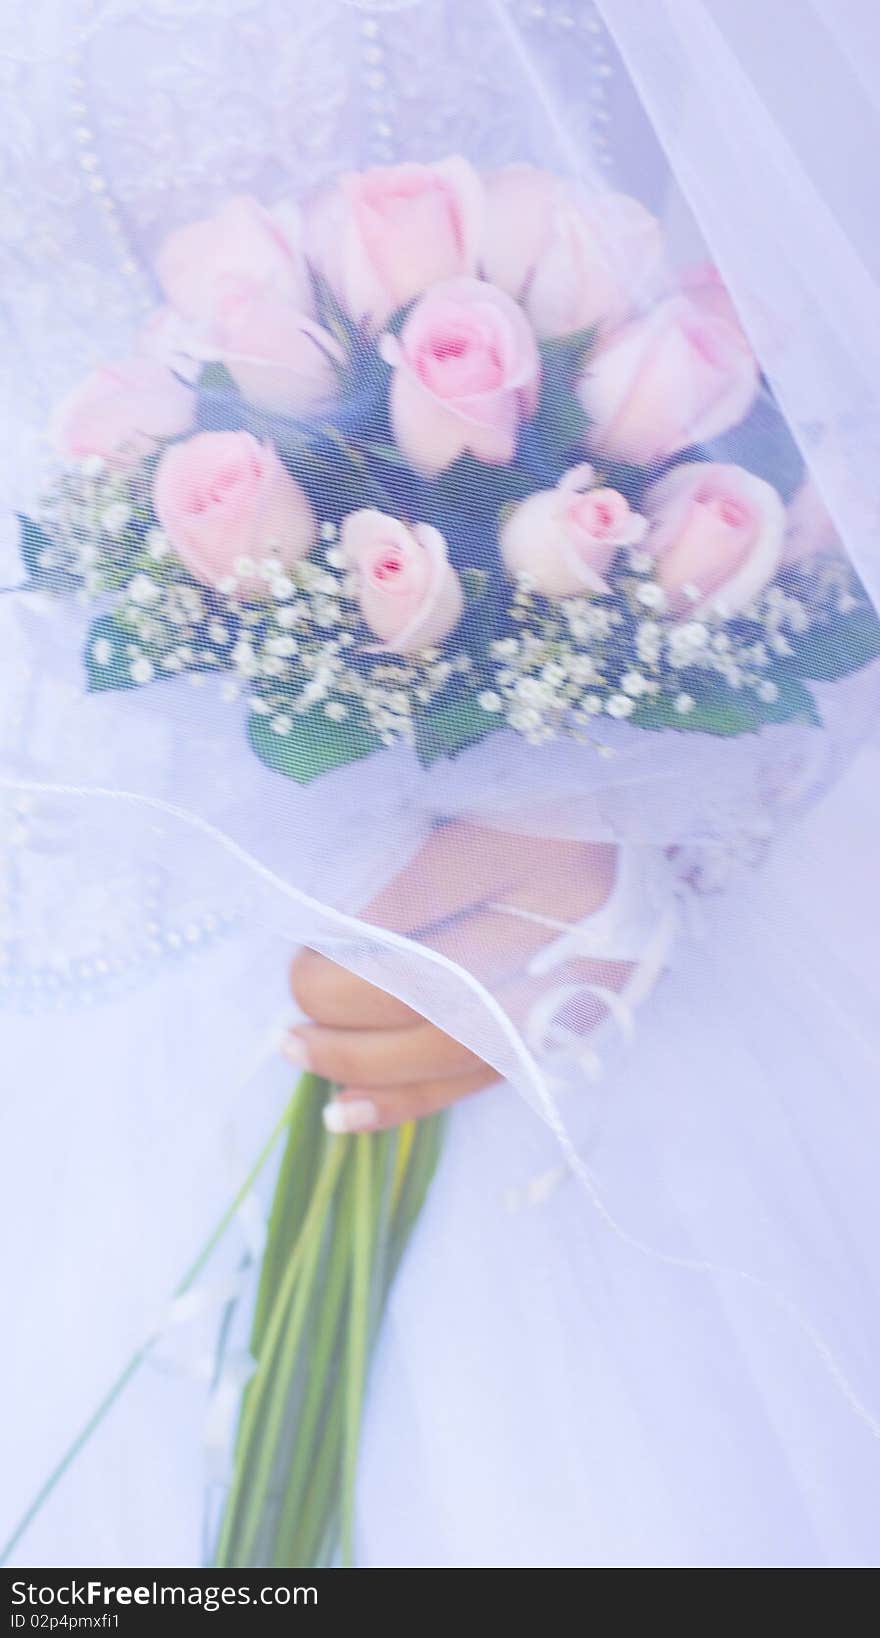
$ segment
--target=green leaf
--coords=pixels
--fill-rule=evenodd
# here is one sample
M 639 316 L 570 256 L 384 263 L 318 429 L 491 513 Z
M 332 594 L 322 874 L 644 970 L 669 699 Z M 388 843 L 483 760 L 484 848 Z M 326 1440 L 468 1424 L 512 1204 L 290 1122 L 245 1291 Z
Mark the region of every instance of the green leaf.
M 590 325 L 565 335 L 544 339 L 539 346 L 543 361 L 555 365 L 562 358 L 572 372 L 583 363 L 586 353 L 591 350 L 595 343 L 597 335 L 597 325 Z
M 410 463 L 397 447 L 393 443 L 378 441 L 365 441 L 362 446 L 365 452 L 376 457 L 389 464 L 401 467 L 407 470 L 411 470 Z
M 472 605 L 480 601 L 485 595 L 489 582 L 489 574 L 486 570 L 475 568 L 463 568 L 460 574 L 461 581 L 466 603 Z
M 130 689 L 140 686 L 133 681 L 130 671 L 131 659 L 127 651 L 133 638 L 119 623 L 113 614 L 103 614 L 92 622 L 88 632 L 83 656 L 89 692 Z M 107 659 L 100 658 L 103 644 L 107 644 Z
M 19 539 L 19 551 L 28 579 L 32 585 L 57 592 L 69 592 L 78 584 L 76 578 L 65 569 L 54 567 L 44 559 L 52 554 L 53 541 L 34 520 L 23 514 L 17 514 L 20 528 Z
M 277 733 L 271 726 L 271 717 L 253 712 L 248 720 L 248 736 L 252 749 L 266 766 L 303 785 L 336 768 L 369 756 L 383 747 L 381 740 L 369 727 L 352 721 L 332 722 L 317 705 L 301 716 L 293 716 L 293 728 L 286 734 Z
M 484 711 L 475 697 L 470 696 L 429 711 L 415 720 L 415 744 L 418 757 L 423 766 L 429 766 L 440 759 L 453 757 L 470 745 L 477 743 L 505 724 L 502 715 Z
M 822 626 L 815 626 L 806 634 L 793 640 L 794 654 L 787 663 L 797 676 L 818 681 L 833 681 L 853 673 L 880 657 L 880 621 L 870 607 L 861 607 L 849 615 L 841 616 Z
M 794 677 L 773 678 L 779 689 L 778 698 L 772 702 L 761 701 L 751 691 L 717 688 L 700 698 L 693 688 L 696 705 L 685 715 L 676 711 L 673 699 L 667 696 L 641 701 L 629 721 L 635 726 L 651 730 L 676 730 L 686 732 L 702 732 L 721 737 L 729 737 L 758 732 L 765 725 L 790 721 L 803 721 L 819 726 L 821 721 L 814 699 L 808 689 Z M 683 691 L 689 691 L 683 679 Z
M 237 397 L 241 396 L 237 383 L 226 365 L 217 359 L 205 365 L 199 378 L 199 390 L 205 392 L 231 394 Z

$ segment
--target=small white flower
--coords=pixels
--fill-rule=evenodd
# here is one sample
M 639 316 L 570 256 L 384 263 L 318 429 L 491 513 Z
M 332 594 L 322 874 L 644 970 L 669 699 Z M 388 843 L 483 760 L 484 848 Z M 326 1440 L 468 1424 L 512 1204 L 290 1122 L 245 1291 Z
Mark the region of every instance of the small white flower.
M 287 634 L 267 639 L 264 645 L 264 652 L 268 655 L 284 658 L 290 657 L 297 652 L 298 644 L 296 639 Z
M 606 705 L 607 714 L 614 718 L 622 719 L 628 717 L 636 707 L 633 699 L 624 694 L 616 693 L 610 697 Z
M 110 535 L 120 535 L 125 528 L 131 517 L 131 508 L 124 502 L 119 501 L 108 506 L 101 514 L 101 525 Z
M 703 623 L 696 621 L 689 621 L 674 630 L 670 635 L 670 642 L 679 642 L 683 645 L 698 649 L 704 646 L 708 638 L 708 629 Z
M 221 579 L 218 583 L 218 589 L 225 595 L 232 595 L 236 592 L 237 582 L 235 576 L 228 576 Z
M 601 696 L 597 694 L 590 694 L 585 696 L 582 702 L 582 708 L 585 713 L 589 715 L 597 715 L 603 710 L 603 702 Z
M 684 583 L 681 589 L 682 593 L 687 600 L 693 603 L 699 602 L 702 594 L 699 587 L 693 582 Z
M 527 733 L 541 727 L 541 719 L 540 714 L 537 710 L 529 708 L 512 708 L 509 713 L 508 719 L 512 727 L 519 731 Z
M 285 713 L 281 713 L 272 718 L 270 725 L 272 731 L 279 735 L 285 735 L 289 733 L 293 725 L 291 717 Z
M 646 692 L 647 684 L 645 677 L 640 673 L 635 671 L 631 671 L 624 674 L 620 681 L 620 685 L 625 694 L 637 698 Z
M 290 598 L 295 592 L 294 582 L 286 575 L 277 575 L 272 579 L 269 590 L 276 601 L 284 601 Z
M 564 682 L 566 675 L 564 667 L 557 662 L 550 662 L 542 668 L 541 676 L 543 680 L 548 686 L 555 687 Z
M 680 692 L 676 697 L 674 703 L 674 708 L 677 713 L 683 715 L 689 714 L 695 707 L 696 702 L 692 696 L 685 692 Z
M 257 572 L 257 566 L 254 560 L 247 556 L 242 556 L 234 560 L 233 565 L 236 576 L 243 578 L 251 578 L 255 576 Z
M 348 715 L 348 708 L 342 701 L 334 700 L 330 700 L 324 707 L 324 713 L 329 720 L 334 721 L 340 721 L 345 719 Z
M 84 475 L 90 478 L 96 478 L 103 474 L 106 468 L 106 463 L 103 457 L 97 454 L 90 454 L 82 459 L 80 463 L 80 469 Z
M 113 649 L 111 643 L 106 638 L 96 639 L 92 646 L 92 656 L 96 663 L 101 666 L 105 666 L 110 663 L 113 655 Z
M 756 692 L 759 698 L 766 703 L 774 703 L 779 697 L 779 688 L 774 682 L 768 679 L 764 679 L 759 682 L 756 688 Z
M 161 668 L 170 673 L 180 672 L 183 668 L 183 662 L 178 654 L 174 653 L 163 655 L 160 661 Z
M 335 524 L 326 520 L 320 527 L 320 536 L 323 541 L 334 541 L 337 537 L 337 528 Z
M 505 658 L 516 654 L 518 650 L 519 646 L 518 640 L 512 637 L 494 640 L 490 647 L 490 651 L 494 658 Z
M 347 567 L 347 560 L 344 553 L 339 549 L 334 546 L 325 550 L 324 556 L 327 564 L 332 568 L 342 570 Z
M 503 703 L 501 696 L 495 692 L 488 690 L 482 692 L 478 697 L 478 702 L 482 710 L 491 713 L 496 713 L 502 711 Z
M 152 580 L 147 575 L 140 573 L 134 576 L 127 588 L 127 592 L 132 601 L 141 605 L 147 605 L 156 601 L 160 594 L 160 590 Z
M 231 634 L 226 626 L 220 621 L 215 619 L 210 622 L 208 628 L 208 636 L 213 643 L 218 646 L 222 646 L 229 642 Z
M 665 607 L 666 601 L 664 590 L 658 584 L 651 582 L 638 587 L 636 594 L 638 600 L 644 607 L 661 610 Z
M 597 674 L 596 664 L 590 655 L 573 654 L 568 663 L 568 671 L 571 678 L 580 685 L 585 685 L 596 680 Z
M 539 707 L 553 704 L 553 689 L 538 678 L 532 677 L 524 677 L 516 684 L 516 693 L 519 699 L 527 705 Z
M 170 546 L 166 537 L 161 529 L 155 527 L 148 532 L 146 539 L 147 552 L 151 559 L 159 561 L 166 557 L 170 551 Z
M 770 645 L 776 654 L 787 657 L 794 653 L 794 649 L 788 640 L 780 633 L 775 633 L 770 636 Z
M 129 669 L 132 680 L 137 684 L 148 683 L 154 677 L 154 669 L 152 664 L 146 657 L 142 656 L 132 662 Z
M 629 552 L 628 557 L 629 565 L 635 572 L 642 573 L 646 573 L 650 571 L 653 565 L 654 560 L 652 556 L 649 552 L 634 549 Z

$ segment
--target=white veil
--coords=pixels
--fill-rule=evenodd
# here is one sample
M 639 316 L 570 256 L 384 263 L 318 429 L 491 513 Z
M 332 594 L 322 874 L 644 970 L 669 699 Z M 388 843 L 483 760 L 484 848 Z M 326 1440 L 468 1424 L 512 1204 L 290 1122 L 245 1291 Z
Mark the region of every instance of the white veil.
M 702 1281 L 729 1310 L 744 1362 L 774 1399 L 768 1344 L 778 1333 L 846 1413 L 866 1471 L 875 1471 L 880 1445 L 874 1210 L 869 1164 L 879 1121 L 867 1095 L 878 1047 L 855 915 L 818 981 L 803 952 L 835 927 L 833 907 L 798 904 L 784 883 L 802 881 L 797 821 L 873 734 L 880 686 L 874 667 L 817 687 L 824 727 L 787 723 L 733 739 L 605 724 L 590 748 L 561 742 L 532 747 L 508 732 L 427 769 L 401 744 L 300 788 L 259 763 L 245 747 L 240 704 L 180 679 L 126 692 L 84 693 L 82 612 L 21 581 L 10 550 L 9 593 L 1 598 L 0 794 L 8 839 L 5 1197 L 10 1233 L 25 1227 L 24 1271 L 8 1275 L 27 1316 L 12 1391 L 38 1380 L 41 1414 L 14 1430 L 13 1484 L 2 1505 L 10 1527 L 166 1302 L 277 1118 L 284 1076 L 266 1055 L 283 1012 L 285 954 L 305 942 L 400 996 L 479 1053 L 536 1108 L 618 1256 L 656 1293 Z M 20 132 L 9 159 L 32 227 L 8 245 L 9 497 L 27 513 L 39 503 L 39 449 L 53 402 L 95 359 L 123 351 L 155 300 L 154 260 L 166 231 L 215 212 L 231 192 L 304 197 L 344 170 L 463 154 L 486 173 L 520 160 L 572 177 L 590 198 L 610 187 L 637 196 L 663 223 L 674 278 L 695 261 L 717 264 L 766 383 L 751 420 L 709 443 L 712 457 L 777 473 L 788 502 L 807 473 L 824 499 L 838 546 L 879 608 L 880 244 L 872 196 L 878 24 L 868 0 L 760 5 L 753 0 L 599 0 L 598 5 L 451 0 L 335 0 L 319 9 L 253 0 L 169 8 L 125 1 L 59 10 L 48 0 L 32 10 L 21 70 L 27 114 L 38 134 L 72 48 L 71 125 L 77 184 L 65 198 Z M 529 987 L 519 982 L 532 947 L 462 923 L 454 890 L 438 904 L 418 876 L 420 851 L 441 824 L 484 827 L 530 839 L 537 914 L 548 839 L 621 848 L 622 921 L 559 954 L 559 1011 L 583 958 L 647 965 L 646 983 L 598 1032 L 595 1054 L 625 1090 L 593 1154 L 594 1103 L 579 1096 L 595 1052 L 577 1052 Z M 681 997 L 660 1029 L 648 992 L 705 910 L 701 1008 L 728 982 L 730 1003 L 751 1011 L 726 1030 L 738 1077 L 707 1100 Z M 829 1140 L 785 1078 L 782 1020 L 827 1050 Z M 81 1334 L 81 1370 L 54 1392 L 37 1313 L 48 1289 L 65 1349 Z M 747 966 L 755 932 L 775 984 L 760 997 L 731 979 L 731 951 Z M 645 1063 L 674 1084 L 676 1050 L 683 1066 L 678 1094 L 653 1103 Z M 158 1198 L 187 1201 L 148 1244 Z M 48 1226 L 32 1202 L 48 1169 Z M 62 1094 L 67 1063 L 78 1093 L 73 1109 Z M 777 877 L 751 870 L 771 849 Z M 822 1171 L 811 1194 L 803 1181 L 819 1154 Z M 706 895 L 719 879 L 728 886 L 723 907 Z M 619 1028 L 634 1036 L 623 1063 Z

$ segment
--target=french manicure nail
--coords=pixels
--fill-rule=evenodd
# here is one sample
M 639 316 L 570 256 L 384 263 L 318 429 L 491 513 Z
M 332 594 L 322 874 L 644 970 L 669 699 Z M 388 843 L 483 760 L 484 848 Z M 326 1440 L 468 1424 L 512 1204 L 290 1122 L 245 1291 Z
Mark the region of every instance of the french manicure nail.
M 365 1099 L 354 1099 L 347 1101 L 335 1099 L 324 1106 L 322 1113 L 324 1125 L 328 1132 L 338 1135 L 371 1129 L 376 1123 L 378 1114 L 376 1106 L 372 1101 Z
M 291 1064 L 302 1067 L 308 1063 L 308 1054 L 306 1042 L 298 1035 L 289 1032 L 282 1040 L 280 1049 L 282 1054 Z

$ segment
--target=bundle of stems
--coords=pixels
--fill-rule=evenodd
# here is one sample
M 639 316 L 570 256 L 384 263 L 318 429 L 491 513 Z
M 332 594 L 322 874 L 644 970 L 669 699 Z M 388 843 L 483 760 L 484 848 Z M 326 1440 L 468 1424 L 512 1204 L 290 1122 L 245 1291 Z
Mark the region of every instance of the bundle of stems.
M 252 1328 L 251 1351 L 257 1364 L 242 1403 L 231 1488 L 223 1516 L 216 1555 L 217 1567 L 314 1568 L 354 1564 L 355 1483 L 363 1405 L 370 1358 L 389 1291 L 436 1166 L 442 1139 L 442 1117 L 436 1116 L 380 1133 L 333 1137 L 324 1130 L 321 1111 L 334 1089 L 325 1079 L 306 1073 L 299 1082 L 272 1206 Z

